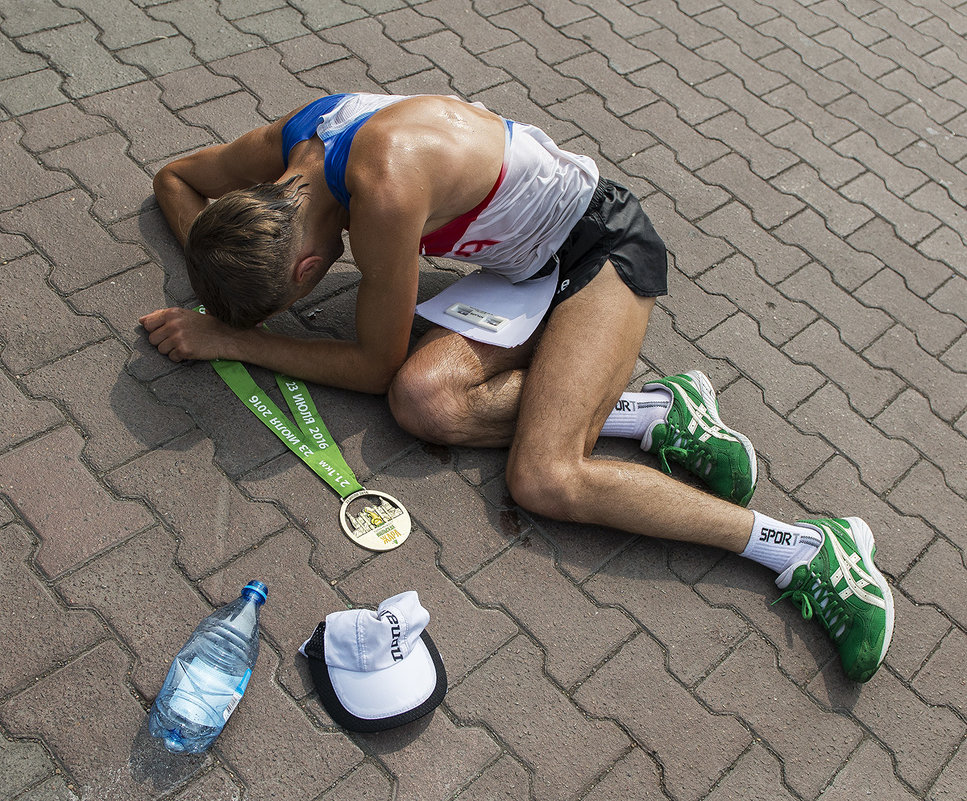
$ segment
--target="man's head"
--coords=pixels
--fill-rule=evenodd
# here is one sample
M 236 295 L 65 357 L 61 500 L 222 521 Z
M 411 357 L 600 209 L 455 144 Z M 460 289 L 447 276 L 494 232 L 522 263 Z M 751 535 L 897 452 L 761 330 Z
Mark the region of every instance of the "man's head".
M 293 178 L 281 184 L 267 183 L 228 193 L 207 206 L 195 219 L 189 230 L 185 246 L 189 277 L 194 291 L 209 313 L 234 327 L 243 328 L 255 326 L 289 305 L 296 296 L 293 268 L 297 256 L 298 238 L 298 217 L 301 193 Z

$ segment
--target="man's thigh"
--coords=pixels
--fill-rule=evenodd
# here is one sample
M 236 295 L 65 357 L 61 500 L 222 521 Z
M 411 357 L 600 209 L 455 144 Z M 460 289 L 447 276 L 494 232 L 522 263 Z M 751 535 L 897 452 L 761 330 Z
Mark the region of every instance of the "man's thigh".
M 423 373 L 440 373 L 440 379 L 456 386 L 468 388 L 478 385 L 503 372 L 526 368 L 531 360 L 535 345 L 539 338 L 539 331 L 528 340 L 515 348 L 504 348 L 475 341 L 442 327 L 432 326 L 417 342 L 407 359 L 406 368 Z
M 606 418 L 627 386 L 641 348 L 655 299 L 637 296 L 623 282 L 609 261 L 587 286 L 554 309 L 534 353 L 524 385 L 511 459 L 525 453 L 542 458 L 577 459 L 590 453 Z

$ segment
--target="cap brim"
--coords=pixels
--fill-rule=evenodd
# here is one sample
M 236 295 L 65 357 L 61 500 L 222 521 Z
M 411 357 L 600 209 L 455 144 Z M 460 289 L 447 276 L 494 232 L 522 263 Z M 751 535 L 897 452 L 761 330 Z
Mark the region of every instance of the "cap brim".
M 428 632 L 424 629 L 416 646 L 406 658 L 380 671 L 360 672 L 331 667 L 325 663 L 324 646 L 315 654 L 307 651 L 310 669 L 317 692 L 324 707 L 336 723 L 349 730 L 361 732 L 376 732 L 400 726 L 418 719 L 429 713 L 442 701 L 447 689 L 446 673 L 440 655 Z

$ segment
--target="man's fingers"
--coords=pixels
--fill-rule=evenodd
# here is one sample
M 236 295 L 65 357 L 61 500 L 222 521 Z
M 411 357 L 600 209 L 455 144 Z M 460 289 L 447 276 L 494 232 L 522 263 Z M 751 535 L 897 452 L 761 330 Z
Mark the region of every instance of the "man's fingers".
M 156 329 L 165 323 L 172 309 L 168 308 L 154 311 L 139 318 L 139 322 L 144 328 L 150 332 Z

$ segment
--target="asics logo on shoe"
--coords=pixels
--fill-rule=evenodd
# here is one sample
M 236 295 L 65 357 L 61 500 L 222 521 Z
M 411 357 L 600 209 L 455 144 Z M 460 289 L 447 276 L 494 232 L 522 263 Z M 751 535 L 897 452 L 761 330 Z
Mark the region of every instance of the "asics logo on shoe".
M 859 599 L 871 605 L 882 608 L 886 606 L 884 599 L 878 595 L 868 592 L 865 588 L 871 585 L 877 587 L 876 583 L 870 575 L 858 566 L 861 559 L 860 553 L 855 552 L 849 555 L 836 538 L 831 536 L 830 541 L 839 564 L 839 566 L 830 577 L 830 581 L 839 596 L 844 600 L 854 595 Z
M 695 435 L 697 429 L 701 426 L 702 432 L 698 437 L 699 441 L 703 442 L 712 437 L 737 443 L 737 438 L 720 426 L 703 403 L 696 404 L 683 389 L 675 385 L 675 389 L 692 416 L 687 427 L 690 434 Z

